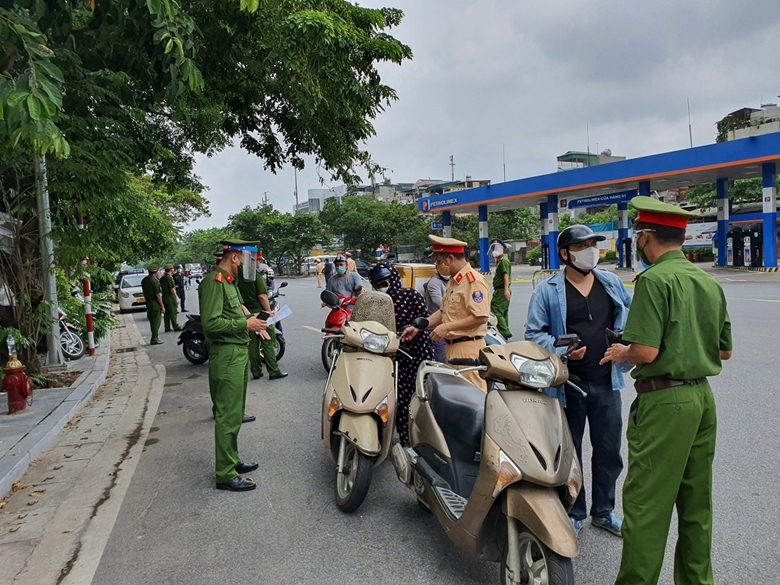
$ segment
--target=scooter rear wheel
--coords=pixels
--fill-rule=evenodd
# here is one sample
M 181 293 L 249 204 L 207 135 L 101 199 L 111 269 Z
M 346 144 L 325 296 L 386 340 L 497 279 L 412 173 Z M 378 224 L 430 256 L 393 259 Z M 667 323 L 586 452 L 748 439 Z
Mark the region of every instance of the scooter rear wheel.
M 344 437 L 341 437 L 339 450 L 345 450 L 343 459 L 339 456 L 337 460 L 344 461 L 344 468 L 341 474 L 337 468 L 334 488 L 336 504 L 343 512 L 350 513 L 356 511 L 364 500 L 369 490 L 373 467 L 373 458 L 367 456 L 360 452 L 355 445 Z
M 209 359 L 207 350 L 204 341 L 199 338 L 191 338 L 183 343 L 182 347 L 184 356 L 189 362 L 197 365 L 205 363 Z
M 528 532 L 525 528 L 521 528 L 518 536 L 519 542 L 519 555 L 521 566 L 521 575 L 515 575 L 514 580 L 510 579 L 510 573 L 508 561 L 508 548 L 505 542 L 501 554 L 501 585 L 512 585 L 524 583 L 545 583 L 549 585 L 574 585 L 574 577 L 571 559 L 563 557 L 554 552 L 545 545 L 534 535 Z

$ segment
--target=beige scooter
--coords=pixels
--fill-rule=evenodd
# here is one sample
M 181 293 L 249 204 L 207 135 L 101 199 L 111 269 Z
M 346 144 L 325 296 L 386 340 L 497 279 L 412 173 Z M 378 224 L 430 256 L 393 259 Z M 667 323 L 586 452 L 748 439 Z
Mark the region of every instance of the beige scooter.
M 338 330 L 322 329 L 325 334 L 341 337 L 341 348 L 336 350 L 323 395 L 322 435 L 327 455 L 336 462 L 335 495 L 337 505 L 343 512 L 353 512 L 360 506 L 367 494 L 370 485 L 373 467 L 386 459 L 391 448 L 395 422 L 397 390 L 397 367 L 394 357 L 399 348 L 399 341 L 395 329 L 394 305 L 387 294 L 367 291 L 360 295 L 355 303 L 351 319 Z M 338 296 L 329 291 L 322 291 L 321 300 L 330 307 L 339 306 Z
M 563 410 L 558 400 L 543 393 L 544 388 L 570 383 L 564 360 L 531 342 L 523 341 L 483 348 L 478 359 L 451 360 L 452 365 L 471 366 L 459 372 L 478 370 L 488 382 L 487 396 L 448 365 L 425 361 L 418 370 L 416 393 L 410 407 L 411 448 L 404 448 L 396 442 L 391 455 L 399 479 L 413 490 L 421 506 L 431 510 L 455 546 L 483 560 L 501 562 L 501 584 L 514 585 L 528 584 L 567 585 L 574 583 L 571 559 L 578 555 L 578 544 L 567 514 L 579 493 L 582 482 L 581 469 Z M 576 336 L 565 336 L 556 342 L 556 347 L 576 346 Z M 414 326 L 425 329 L 426 320 L 416 320 Z

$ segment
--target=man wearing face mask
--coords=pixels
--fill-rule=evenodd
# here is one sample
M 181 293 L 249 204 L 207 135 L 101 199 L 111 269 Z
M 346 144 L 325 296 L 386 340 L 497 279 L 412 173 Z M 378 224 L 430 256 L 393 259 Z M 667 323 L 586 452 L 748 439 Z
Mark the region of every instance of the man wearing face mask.
M 347 297 L 356 297 L 363 292 L 363 280 L 357 272 L 348 272 L 347 267 L 347 256 L 340 254 L 334 259 L 335 273 L 328 281 L 326 285 L 326 289 L 340 296 Z
M 563 405 L 578 457 L 582 462 L 582 441 L 587 420 L 593 449 L 592 463 L 591 514 L 593 524 L 616 535 L 621 536 L 621 521 L 614 512 L 616 481 L 623 467 L 621 455 L 622 405 L 620 390 L 625 386 L 623 373 L 631 368 L 630 364 L 599 364 L 607 348 L 606 329 L 621 331 L 625 326 L 631 299 L 622 282 L 614 273 L 596 269 L 599 257 L 597 242 L 605 240 L 585 225 L 573 225 L 561 231 L 557 243 L 558 254 L 564 269 L 537 287 L 530 300 L 525 338 L 558 355 L 565 353 L 567 348 L 554 348 L 554 342 L 560 335 L 576 333 L 581 339 L 580 346 L 571 353 L 568 364 L 569 371 L 580 378 L 579 386 L 588 394 L 586 398 L 570 387 L 551 389 Z M 574 531 L 578 533 L 587 517 L 586 490 L 584 486 L 569 514 Z
M 711 585 L 714 581 L 711 557 L 713 529 L 713 461 L 715 454 L 717 423 L 715 400 L 707 378 L 721 373 L 723 361 L 732 357 L 731 325 L 723 289 L 711 276 L 686 260 L 682 251 L 688 219 L 695 214 L 646 196 L 632 198 L 631 204 L 638 212 L 636 223 L 636 245 L 643 262 L 651 266 L 638 277 L 632 306 L 623 336 L 623 343 L 610 346 L 602 362 L 627 361 L 637 365 L 633 372 L 637 395 L 631 407 L 627 425 L 628 469 L 623 489 L 624 543 L 617 585 L 657 584 L 662 567 L 673 510 L 677 510 L 677 539 L 674 562 L 674 581 L 676 585 Z
M 446 361 L 455 358 L 477 358 L 481 349 L 485 347 L 485 338 L 490 310 L 490 292 L 485 278 L 473 269 L 466 259 L 465 248 L 467 243 L 455 239 L 429 235 L 438 272 L 451 275 L 440 309 L 429 317 L 430 340 L 435 341 L 446 341 L 445 353 Z M 486 382 L 475 370 L 462 374 L 465 378 L 484 392 L 488 392 Z M 407 327 L 401 337 L 401 342 L 413 339 L 419 332 L 413 327 Z
M 492 245 L 491 255 L 496 260 L 496 269 L 493 281 L 493 293 L 491 301 L 491 311 L 495 314 L 497 321 L 497 327 L 499 332 L 507 340 L 513 336 L 509 328 L 509 307 L 511 296 L 511 264 L 505 253 L 505 247 L 503 243 L 496 241 Z
M 449 274 L 444 274 L 440 271 L 440 267 L 437 263 L 436 267 L 436 274 L 423 284 L 424 292 L 424 297 L 426 305 L 430 314 L 434 313 L 441 309 L 443 297 L 445 293 L 450 278 Z M 443 340 L 432 342 L 434 352 L 435 360 L 444 363 L 446 342 Z

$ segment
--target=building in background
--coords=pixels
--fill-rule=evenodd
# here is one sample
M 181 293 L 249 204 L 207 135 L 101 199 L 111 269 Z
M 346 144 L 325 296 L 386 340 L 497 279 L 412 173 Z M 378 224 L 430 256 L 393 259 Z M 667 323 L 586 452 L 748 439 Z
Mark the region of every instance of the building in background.
M 600 154 L 577 151 L 569 151 L 562 155 L 557 157 L 557 171 L 564 171 L 610 163 L 613 162 L 625 160 L 626 157 L 622 156 L 613 155 L 611 149 L 605 149 Z

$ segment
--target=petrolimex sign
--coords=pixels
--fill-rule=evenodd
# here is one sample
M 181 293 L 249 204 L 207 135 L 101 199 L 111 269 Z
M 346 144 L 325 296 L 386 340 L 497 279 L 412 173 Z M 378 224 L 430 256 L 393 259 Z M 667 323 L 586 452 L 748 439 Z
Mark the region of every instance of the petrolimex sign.
M 564 199 L 560 202 L 561 207 L 575 208 L 584 207 L 594 207 L 628 202 L 631 199 L 637 195 L 637 189 L 589 197 L 567 201 Z
M 457 204 L 459 201 L 457 197 L 448 197 L 447 199 L 437 200 L 431 200 L 431 198 L 421 198 L 418 202 L 418 210 L 423 213 L 434 212 L 438 208 Z

